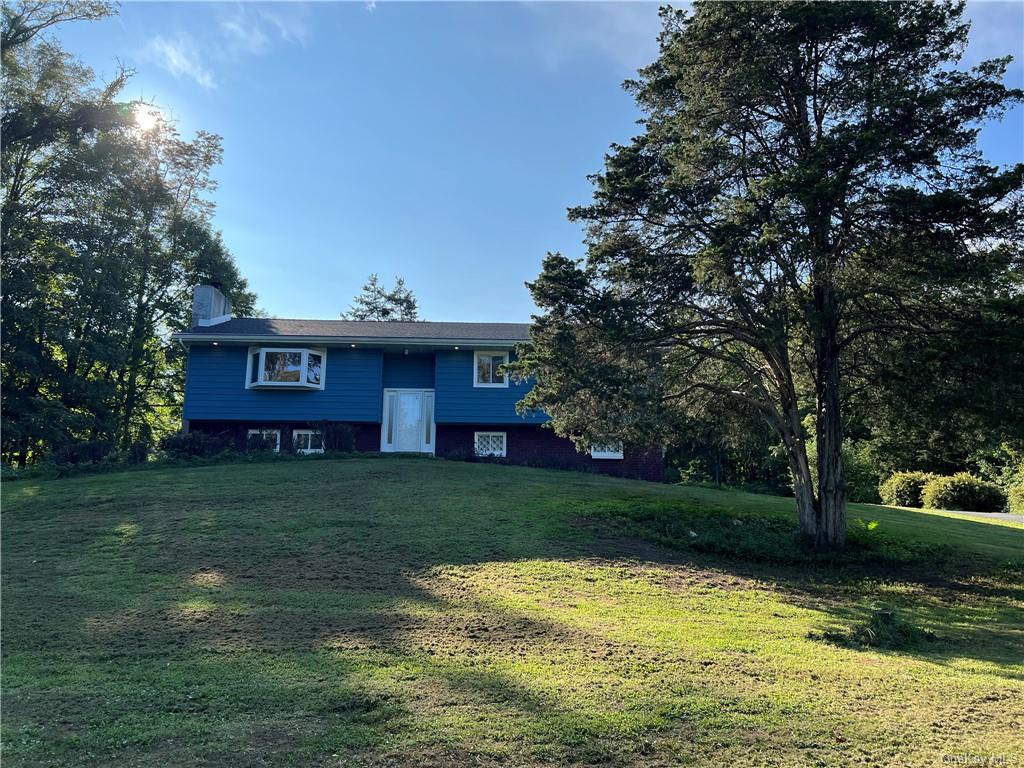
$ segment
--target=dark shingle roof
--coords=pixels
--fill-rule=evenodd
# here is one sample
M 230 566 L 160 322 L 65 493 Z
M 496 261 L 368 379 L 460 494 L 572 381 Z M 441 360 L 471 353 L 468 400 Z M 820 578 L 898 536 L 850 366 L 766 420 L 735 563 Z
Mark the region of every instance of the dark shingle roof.
M 313 337 L 348 339 L 360 339 L 444 341 L 451 340 L 512 341 L 526 341 L 529 337 L 529 324 L 521 323 L 414 322 L 400 322 L 253 318 L 234 318 L 228 321 L 211 326 L 195 326 L 183 335 Z

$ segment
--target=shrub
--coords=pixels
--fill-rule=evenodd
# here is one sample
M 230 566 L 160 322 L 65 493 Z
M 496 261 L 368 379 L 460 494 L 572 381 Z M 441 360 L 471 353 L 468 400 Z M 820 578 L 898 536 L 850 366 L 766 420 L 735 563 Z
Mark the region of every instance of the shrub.
M 355 451 L 356 437 L 356 428 L 350 424 L 339 422 L 325 422 L 320 423 L 317 428 L 322 437 L 325 451 L 330 451 L 350 453 Z
M 932 473 L 916 471 L 906 471 L 895 473 L 879 485 L 879 492 L 882 502 L 888 505 L 920 508 L 923 504 L 922 492 L 926 484 L 939 476 Z
M 125 455 L 125 461 L 131 464 L 145 464 L 150 458 L 150 443 L 144 442 L 136 441 L 129 445 Z
M 257 453 L 272 452 L 278 449 L 278 437 L 260 432 L 247 435 L 246 442 L 246 453 Z
M 874 611 L 870 618 L 851 627 L 848 632 L 827 631 L 820 638 L 839 645 L 852 646 L 865 646 L 893 650 L 913 649 L 927 642 L 934 642 L 939 639 L 934 633 L 923 629 L 900 617 L 890 608 L 881 608 Z M 811 633 L 809 637 L 819 639 L 815 634 Z
M 1024 482 L 1010 486 L 1007 493 L 1008 501 L 1007 505 L 1010 512 L 1018 514 L 1024 514 Z
M 879 488 L 880 474 L 875 461 L 870 452 L 870 447 L 865 443 L 855 443 L 851 441 L 844 441 L 842 452 L 844 473 L 847 485 L 847 497 L 851 502 L 868 503 L 876 503 L 880 501 Z
M 167 455 L 174 458 L 205 457 L 211 457 L 234 449 L 234 444 L 230 436 L 221 434 L 211 434 L 200 431 L 191 431 L 172 434 L 165 437 L 160 441 L 160 448 Z
M 1024 514 L 1024 443 L 1013 443 L 1005 441 L 998 446 L 976 454 L 974 458 L 978 466 L 980 475 L 985 479 L 993 482 L 1002 488 L 1007 498 L 1007 507 L 1010 512 Z
M 52 451 L 51 458 L 55 465 L 72 465 L 96 463 L 103 461 L 113 450 L 113 442 L 106 440 L 92 440 L 88 441 L 70 442 L 59 446 Z
M 862 503 L 875 503 L 879 502 L 878 486 L 880 478 L 876 463 L 870 452 L 870 446 L 863 442 L 855 442 L 849 439 L 843 441 L 842 450 L 843 471 L 846 483 L 846 496 L 848 501 Z M 818 481 L 817 464 L 817 449 L 815 441 L 811 440 L 807 445 L 808 457 L 811 467 L 813 481 L 816 487 Z
M 953 509 L 983 512 L 1000 512 L 1006 503 L 1005 493 L 997 485 L 966 472 L 961 472 L 949 477 L 940 477 L 932 479 L 923 488 L 922 499 L 925 507 L 933 509 Z

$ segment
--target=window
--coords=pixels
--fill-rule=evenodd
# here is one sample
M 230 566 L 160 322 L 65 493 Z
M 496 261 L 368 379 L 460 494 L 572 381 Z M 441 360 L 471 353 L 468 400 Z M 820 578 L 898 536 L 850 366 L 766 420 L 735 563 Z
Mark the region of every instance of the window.
M 474 432 L 475 452 L 476 456 L 493 457 L 506 457 L 506 433 L 502 432 Z
M 270 446 L 274 452 L 279 452 L 280 448 L 280 429 L 269 429 L 258 428 L 247 430 L 247 447 L 252 446 L 254 442 L 253 438 L 262 438 L 265 446 Z
M 508 352 L 497 352 L 475 351 L 474 356 L 474 387 L 508 387 L 508 375 L 499 371 L 500 367 L 508 363 Z
M 269 348 L 250 348 L 247 365 L 246 380 L 246 387 L 294 387 L 312 389 L 323 389 L 325 350 Z
M 609 442 L 593 444 L 591 448 L 591 457 L 594 459 L 623 459 L 624 455 L 623 450 L 623 445 L 621 441 L 611 441 Z
M 263 352 L 262 379 L 263 383 L 300 383 L 302 379 L 302 352 L 281 352 L 266 350 Z
M 292 442 L 293 450 L 299 454 L 309 454 L 324 453 L 324 448 L 322 434 L 318 431 L 309 429 L 297 429 L 292 431 Z

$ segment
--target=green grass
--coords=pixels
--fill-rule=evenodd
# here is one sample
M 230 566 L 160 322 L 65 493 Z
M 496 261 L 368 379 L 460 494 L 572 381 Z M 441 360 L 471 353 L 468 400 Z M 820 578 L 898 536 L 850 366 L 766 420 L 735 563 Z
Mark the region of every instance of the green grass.
M 792 501 L 702 488 L 660 486 L 575 473 L 412 459 L 349 459 L 144 471 L 3 486 L 3 761 L 5 766 L 382 765 L 941 765 L 943 755 L 1004 755 L 1020 761 L 1024 632 L 1023 531 L 1000 524 L 875 506 L 851 506 L 852 548 L 840 558 L 812 557 L 795 546 Z M 892 606 L 912 643 L 893 649 L 856 642 L 880 604 Z

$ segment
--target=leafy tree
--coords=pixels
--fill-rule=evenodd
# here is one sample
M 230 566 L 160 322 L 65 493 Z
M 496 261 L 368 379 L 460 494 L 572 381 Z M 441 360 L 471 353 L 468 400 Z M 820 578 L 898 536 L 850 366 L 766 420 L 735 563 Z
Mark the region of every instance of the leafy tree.
M 419 321 L 417 300 L 411 290 L 406 287 L 404 278 L 396 277 L 394 288 L 388 290 L 380 281 L 378 275 L 374 272 L 364 285 L 360 294 L 355 297 L 348 311 L 341 314 L 343 319 L 354 320 L 393 321 Z
M 22 465 L 65 443 L 80 441 L 116 442 L 125 448 L 136 441 L 152 442 L 154 432 L 170 428 L 178 411 L 183 368 L 179 349 L 168 341 L 169 332 L 188 326 L 191 285 L 211 280 L 219 281 L 240 308 L 252 307 L 253 297 L 209 220 L 210 168 L 220 160 L 220 138 L 203 133 L 186 142 L 166 120 L 147 132 L 134 122 L 134 106 L 117 102 L 117 96 L 130 74 L 122 71 L 110 84 L 95 88 L 93 74 L 42 32 L 63 21 L 98 18 L 111 10 L 107 4 L 91 2 L 5 4 L 0 36 L 3 40 L 2 149 L 2 291 L 3 457 Z
M 1000 169 L 984 163 L 976 144 L 979 123 L 997 117 L 1023 94 L 1001 84 L 1009 58 L 988 61 L 968 71 L 956 67 L 968 38 L 962 3 L 697 3 L 692 14 L 664 9 L 659 58 L 627 86 L 644 112 L 643 133 L 624 146 L 613 145 L 604 171 L 594 177 L 594 202 L 569 214 L 589 227 L 585 262 L 550 254 L 531 290 L 543 312 L 515 369 L 539 382 L 521 405 L 551 412 L 555 429 L 583 443 L 602 433 L 631 439 L 664 439 L 671 412 L 694 412 L 723 399 L 756 408 L 786 447 L 803 538 L 819 548 L 841 546 L 845 542 L 844 409 L 852 393 L 885 375 L 880 364 L 896 352 L 910 353 L 921 340 L 940 347 L 987 316 L 1001 330 L 1021 316 L 1022 165 Z M 817 450 L 816 479 L 812 477 L 804 422 L 809 415 Z

